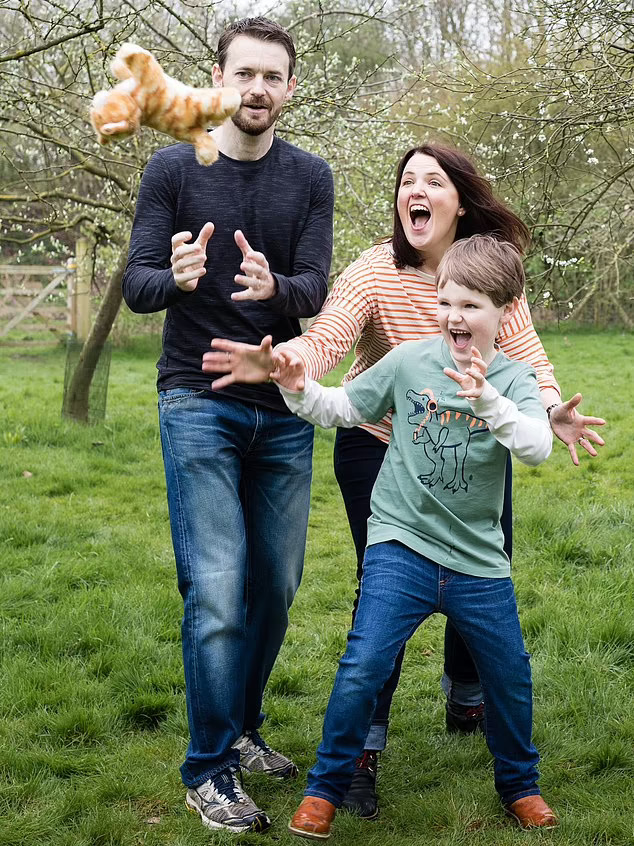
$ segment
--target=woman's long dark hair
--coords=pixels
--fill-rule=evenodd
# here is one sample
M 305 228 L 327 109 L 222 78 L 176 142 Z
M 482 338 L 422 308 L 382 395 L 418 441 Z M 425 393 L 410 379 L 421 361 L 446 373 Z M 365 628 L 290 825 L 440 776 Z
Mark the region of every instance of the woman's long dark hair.
M 407 239 L 399 217 L 397 205 L 399 189 L 404 170 L 412 156 L 419 153 L 433 157 L 448 176 L 458 192 L 460 203 L 466 214 L 458 219 L 455 241 L 476 234 L 488 234 L 512 243 L 523 253 L 530 242 L 530 233 L 522 220 L 494 196 L 490 183 L 478 173 L 470 160 L 456 149 L 437 144 L 429 143 L 409 150 L 400 161 L 397 170 L 394 198 L 394 215 L 392 243 L 396 267 L 401 268 L 407 265 L 418 267 L 425 261 Z

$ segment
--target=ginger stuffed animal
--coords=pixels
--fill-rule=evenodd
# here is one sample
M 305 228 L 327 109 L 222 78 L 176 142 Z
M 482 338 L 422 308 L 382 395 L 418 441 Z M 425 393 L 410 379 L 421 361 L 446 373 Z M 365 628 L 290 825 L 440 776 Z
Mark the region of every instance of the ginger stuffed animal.
M 239 109 L 241 102 L 240 92 L 232 88 L 192 88 L 166 75 L 157 61 L 147 50 L 127 42 L 120 47 L 111 65 L 112 74 L 121 81 L 110 91 L 100 91 L 94 96 L 90 111 L 90 119 L 100 144 L 105 144 L 117 137 L 127 137 L 135 133 L 144 124 L 179 140 L 194 144 L 198 162 L 203 165 L 211 165 L 218 159 L 218 151 L 214 139 L 207 131 L 208 126 L 221 124 Z

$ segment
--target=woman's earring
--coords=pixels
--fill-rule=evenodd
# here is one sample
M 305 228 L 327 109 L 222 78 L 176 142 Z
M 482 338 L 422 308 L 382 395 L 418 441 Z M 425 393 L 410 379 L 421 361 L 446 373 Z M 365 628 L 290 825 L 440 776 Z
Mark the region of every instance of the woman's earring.
M 457 211 L 458 216 L 462 216 L 465 214 L 465 210 L 461 208 L 459 208 L 458 213 Z

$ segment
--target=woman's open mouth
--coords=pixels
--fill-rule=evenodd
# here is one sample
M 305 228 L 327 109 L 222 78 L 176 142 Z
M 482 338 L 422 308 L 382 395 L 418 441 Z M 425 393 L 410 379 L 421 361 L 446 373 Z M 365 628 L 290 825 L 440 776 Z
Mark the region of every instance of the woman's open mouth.
M 423 204 L 413 204 L 409 210 L 410 219 L 412 227 L 415 231 L 419 231 L 425 228 L 426 225 L 431 218 L 431 213 L 427 206 Z

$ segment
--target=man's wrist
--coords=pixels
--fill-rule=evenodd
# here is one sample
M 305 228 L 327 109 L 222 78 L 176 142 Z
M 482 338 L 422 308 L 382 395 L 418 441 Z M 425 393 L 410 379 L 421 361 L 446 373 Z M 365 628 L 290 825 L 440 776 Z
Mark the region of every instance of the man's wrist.
M 562 403 L 558 402 L 557 402 L 550 405 L 546 408 L 546 412 L 549 423 L 550 423 L 551 419 L 551 414 L 554 409 L 558 407 Z

